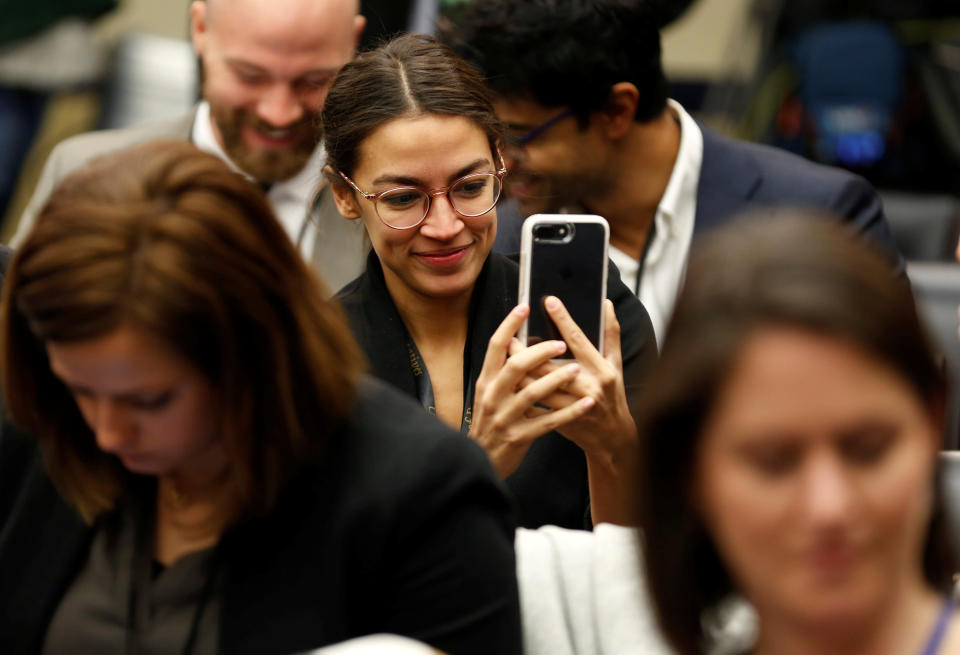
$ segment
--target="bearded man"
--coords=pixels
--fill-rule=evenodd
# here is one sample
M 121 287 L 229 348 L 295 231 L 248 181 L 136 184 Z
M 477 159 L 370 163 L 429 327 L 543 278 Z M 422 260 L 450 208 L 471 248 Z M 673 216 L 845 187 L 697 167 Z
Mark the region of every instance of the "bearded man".
M 318 115 L 337 70 L 352 58 L 366 22 L 355 0 L 197 0 L 191 6 L 191 38 L 202 66 L 202 100 L 191 114 L 180 119 L 129 128 L 91 132 L 67 139 L 56 147 L 47 162 L 33 196 L 22 217 L 12 245 L 21 243 L 56 183 L 92 157 L 139 142 L 161 138 L 183 138 L 220 157 L 237 170 L 260 183 L 284 228 L 308 261 L 314 264 L 334 291 L 361 273 L 368 244 L 362 225 L 341 219 L 320 173 L 325 160 Z

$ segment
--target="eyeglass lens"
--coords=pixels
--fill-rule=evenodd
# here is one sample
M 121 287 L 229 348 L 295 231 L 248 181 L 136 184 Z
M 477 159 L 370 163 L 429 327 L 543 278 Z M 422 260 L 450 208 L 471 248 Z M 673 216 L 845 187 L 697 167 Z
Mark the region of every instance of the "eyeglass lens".
M 500 191 L 500 180 L 494 173 L 481 173 L 463 177 L 450 186 L 446 194 L 456 212 L 465 217 L 476 217 L 486 213 L 492 209 L 498 199 Z M 376 210 L 380 218 L 391 227 L 404 228 L 415 226 L 425 218 L 429 210 L 430 194 L 414 187 L 404 187 L 388 191 L 379 196 L 376 202 Z

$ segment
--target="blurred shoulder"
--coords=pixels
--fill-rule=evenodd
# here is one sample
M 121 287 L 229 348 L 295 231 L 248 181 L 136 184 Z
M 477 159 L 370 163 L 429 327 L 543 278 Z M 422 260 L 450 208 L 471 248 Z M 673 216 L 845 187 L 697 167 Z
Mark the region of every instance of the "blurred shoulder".
M 381 381 L 368 377 L 361 382 L 354 408 L 340 436 L 342 465 L 354 469 L 354 482 L 366 481 L 382 490 L 420 489 L 434 485 L 445 488 L 477 482 L 494 487 L 500 486 L 484 451 L 471 440 L 425 412 L 416 400 Z
M 123 128 L 92 131 L 70 137 L 59 143 L 52 152 L 49 159 L 61 177 L 95 157 L 140 143 L 158 139 L 189 139 L 194 113 L 173 119 Z
M 701 125 L 704 141 L 704 154 L 703 171 L 712 178 L 711 172 L 723 171 L 723 175 L 739 175 L 745 172 L 761 176 L 762 184 L 756 191 L 761 195 L 773 194 L 782 198 L 812 199 L 820 196 L 827 198 L 842 190 L 852 186 L 860 190 L 871 190 L 870 186 L 862 177 L 843 169 L 814 162 L 777 147 L 730 138 Z

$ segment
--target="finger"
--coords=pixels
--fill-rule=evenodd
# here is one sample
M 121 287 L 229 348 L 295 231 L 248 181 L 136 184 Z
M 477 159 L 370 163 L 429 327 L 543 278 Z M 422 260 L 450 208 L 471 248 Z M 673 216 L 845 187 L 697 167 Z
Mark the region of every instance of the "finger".
M 532 376 L 534 379 L 546 376 L 568 363 L 572 363 L 576 360 L 570 359 L 552 359 L 534 368 L 530 369 L 528 375 Z
M 604 299 L 604 339 L 603 343 L 604 355 L 608 362 L 612 363 L 618 370 L 622 371 L 622 356 L 620 336 L 620 325 L 617 319 L 613 303 L 608 299 Z
M 525 414 L 529 408 L 541 402 L 543 398 L 557 391 L 561 385 L 568 384 L 582 371 L 579 364 L 573 363 L 555 371 L 549 375 L 532 382 L 522 389 L 514 393 L 502 403 L 504 415 L 508 420 Z
M 553 410 L 546 408 L 537 406 L 533 406 L 525 412 L 525 416 L 530 419 L 534 419 L 547 414 Z
M 546 396 L 537 403 L 551 409 L 561 409 L 566 407 L 581 400 L 587 396 L 573 394 L 559 388 L 557 391 Z
M 559 359 L 551 358 L 551 359 L 537 366 L 530 368 L 524 377 L 517 383 L 517 388 L 523 388 L 527 385 L 540 378 L 544 377 L 570 363 L 575 363 L 575 359 Z
M 514 394 L 523 379 L 528 376 L 530 371 L 540 366 L 554 357 L 566 351 L 566 345 L 561 341 L 546 341 L 525 348 L 509 358 L 487 383 L 493 398 L 504 398 Z
M 545 308 L 577 360 L 595 369 L 605 363 L 602 355 L 589 340 L 581 329 L 574 321 L 560 300 L 554 296 L 548 296 L 544 302 Z
M 575 403 L 561 409 L 555 409 L 545 413 L 537 418 L 529 420 L 527 429 L 543 434 L 557 429 L 567 424 L 580 418 L 592 409 L 595 404 L 592 398 L 584 398 Z
M 521 304 L 515 307 L 503 320 L 489 340 L 481 370 L 481 375 L 487 371 L 492 372 L 501 368 L 506 359 L 509 348 L 515 334 L 529 314 L 529 305 Z
M 588 396 L 596 397 L 599 392 L 598 386 L 594 383 L 584 383 L 580 380 L 585 377 L 590 377 L 590 373 L 581 369 L 580 373 L 574 378 L 561 382 L 557 387 L 557 391 L 536 402 L 552 407 L 556 404 L 565 406 L 582 398 Z M 519 392 L 537 381 L 541 378 L 531 375 L 527 375 L 521 379 L 516 388 Z

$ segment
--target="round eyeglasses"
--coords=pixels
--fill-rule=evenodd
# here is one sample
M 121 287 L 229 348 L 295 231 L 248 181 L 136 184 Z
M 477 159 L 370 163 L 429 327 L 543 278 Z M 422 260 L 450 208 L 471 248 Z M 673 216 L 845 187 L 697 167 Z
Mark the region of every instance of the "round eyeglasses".
M 502 180 L 507 171 L 502 167 L 495 172 L 474 173 L 459 178 L 446 187 L 429 190 L 414 186 L 407 186 L 392 188 L 375 194 L 363 192 L 343 171 L 338 171 L 341 177 L 364 198 L 374 203 L 375 210 L 380 220 L 388 227 L 395 229 L 411 229 L 421 224 L 429 213 L 433 197 L 441 195 L 445 195 L 456 213 L 465 218 L 474 218 L 482 216 L 494 208 L 502 192 Z

